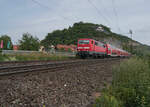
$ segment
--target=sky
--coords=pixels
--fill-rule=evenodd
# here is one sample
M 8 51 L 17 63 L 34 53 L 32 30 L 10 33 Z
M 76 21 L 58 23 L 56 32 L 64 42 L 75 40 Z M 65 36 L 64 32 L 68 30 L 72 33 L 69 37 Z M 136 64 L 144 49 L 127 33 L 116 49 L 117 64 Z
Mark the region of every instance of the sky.
M 83 21 L 84 22 L 89 22 L 97 24 L 102 24 L 107 26 L 111 28 L 111 31 L 131 37 L 128 33 L 130 29 L 133 31 L 133 39 L 140 42 L 144 44 L 150 45 L 150 0 L 0 0 L 0 35 L 2 35 L 6 34 L 10 36 L 14 44 L 17 44 L 19 39 L 21 39 L 23 33 L 30 33 L 34 36 L 37 36 L 40 40 L 44 39 L 47 34 L 55 30 L 67 28 L 77 22 Z

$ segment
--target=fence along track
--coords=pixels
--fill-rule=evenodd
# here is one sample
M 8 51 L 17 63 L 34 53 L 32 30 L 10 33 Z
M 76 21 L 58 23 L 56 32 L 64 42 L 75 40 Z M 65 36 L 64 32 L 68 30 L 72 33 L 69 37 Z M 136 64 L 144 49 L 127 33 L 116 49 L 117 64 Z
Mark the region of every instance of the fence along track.
M 104 63 L 105 61 L 107 62 L 113 60 L 119 60 L 119 58 L 113 58 L 108 59 L 92 59 L 88 60 L 72 61 L 61 62 L 46 64 L 42 64 L 30 65 L 16 66 L 4 67 L 0 67 L 0 76 L 4 76 L 9 75 L 21 73 L 31 72 L 35 72 L 47 70 L 51 70 L 56 69 L 68 67 L 72 67 L 76 66 L 74 67 L 85 65 L 97 63 Z

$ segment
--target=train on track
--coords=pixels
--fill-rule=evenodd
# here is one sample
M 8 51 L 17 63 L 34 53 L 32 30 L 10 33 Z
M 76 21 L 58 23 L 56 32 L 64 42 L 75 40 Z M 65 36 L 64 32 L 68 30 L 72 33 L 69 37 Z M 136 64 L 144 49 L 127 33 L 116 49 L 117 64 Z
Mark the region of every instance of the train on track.
M 105 44 L 101 42 L 97 41 L 93 39 L 85 38 L 81 39 L 78 40 L 77 49 L 77 56 L 82 57 L 80 58 L 85 58 L 90 57 L 97 58 L 101 57 L 99 58 L 110 57 L 129 57 L 131 54 L 128 52 L 124 50 L 118 48 L 114 46 L 109 44 Z

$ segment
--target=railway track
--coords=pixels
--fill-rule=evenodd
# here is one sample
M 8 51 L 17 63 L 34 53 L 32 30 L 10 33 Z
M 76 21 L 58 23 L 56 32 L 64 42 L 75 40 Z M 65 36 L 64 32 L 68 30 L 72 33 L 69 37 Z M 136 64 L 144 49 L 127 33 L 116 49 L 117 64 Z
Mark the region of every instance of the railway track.
M 37 61 L 1 61 L 0 64 L 0 66 L 7 65 L 11 64 L 9 65 L 18 64 L 33 63 L 36 63 Z M 39 62 L 49 62 L 49 60 L 45 60 L 47 61 L 38 61 Z
M 13 66 L 22 65 L 26 65 L 33 64 L 31 65 L 43 63 L 45 64 L 48 63 L 52 63 L 57 62 L 59 61 L 46 60 L 42 60 L 44 61 L 40 60 L 42 61 L 36 60 L 32 61 L 10 61 L 0 62 L 0 67 L 9 66 Z M 58 62 L 62 62 L 64 61 L 60 61 Z
M 94 59 L 78 60 L 68 61 L 58 62 L 39 64 L 22 65 L 6 66 L 2 67 L 1 65 L 0 70 L 0 76 L 4 76 L 9 75 L 22 73 L 31 72 L 35 72 L 47 70 L 52 70 L 61 68 L 70 67 L 75 67 L 85 65 L 97 63 L 101 63 L 105 61 L 116 60 L 121 60 L 118 58 L 111 58 L 109 59 Z

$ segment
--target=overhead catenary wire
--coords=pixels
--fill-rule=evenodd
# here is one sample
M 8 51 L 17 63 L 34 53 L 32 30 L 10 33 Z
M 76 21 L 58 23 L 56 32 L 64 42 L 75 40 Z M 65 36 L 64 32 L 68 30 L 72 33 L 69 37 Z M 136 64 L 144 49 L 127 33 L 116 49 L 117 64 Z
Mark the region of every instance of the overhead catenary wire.
M 51 8 L 47 6 L 42 4 L 35 0 L 30 0 L 33 2 L 36 4 L 37 4 L 41 7 L 48 8 L 46 9 L 51 9 Z
M 32 2 L 38 5 L 43 8 L 50 10 L 51 10 L 51 8 L 43 4 L 42 4 L 36 0 L 31 0 Z M 65 20 L 73 22 L 72 21 L 72 20 L 66 17 L 59 14 L 59 16 L 63 18 Z
M 110 24 L 110 23 L 108 19 L 104 16 L 100 10 L 100 9 L 97 8 L 95 4 L 94 6 L 94 3 L 89 0 L 87 0 L 92 7 L 94 7 L 100 17 L 102 17 L 109 26 Z
M 107 9 L 108 9 L 105 5 L 104 3 L 103 5 L 103 0 L 99 0 L 100 3 L 102 8 L 103 8 L 103 10 L 108 19 L 109 19 L 111 16 L 108 11 Z M 108 17 L 109 17 L 109 18 L 108 18 Z
M 121 35 L 121 30 L 119 22 L 119 18 L 118 15 L 115 4 L 115 0 L 112 0 L 113 11 L 116 18 L 116 25 L 118 29 L 118 30 L 120 33 Z

